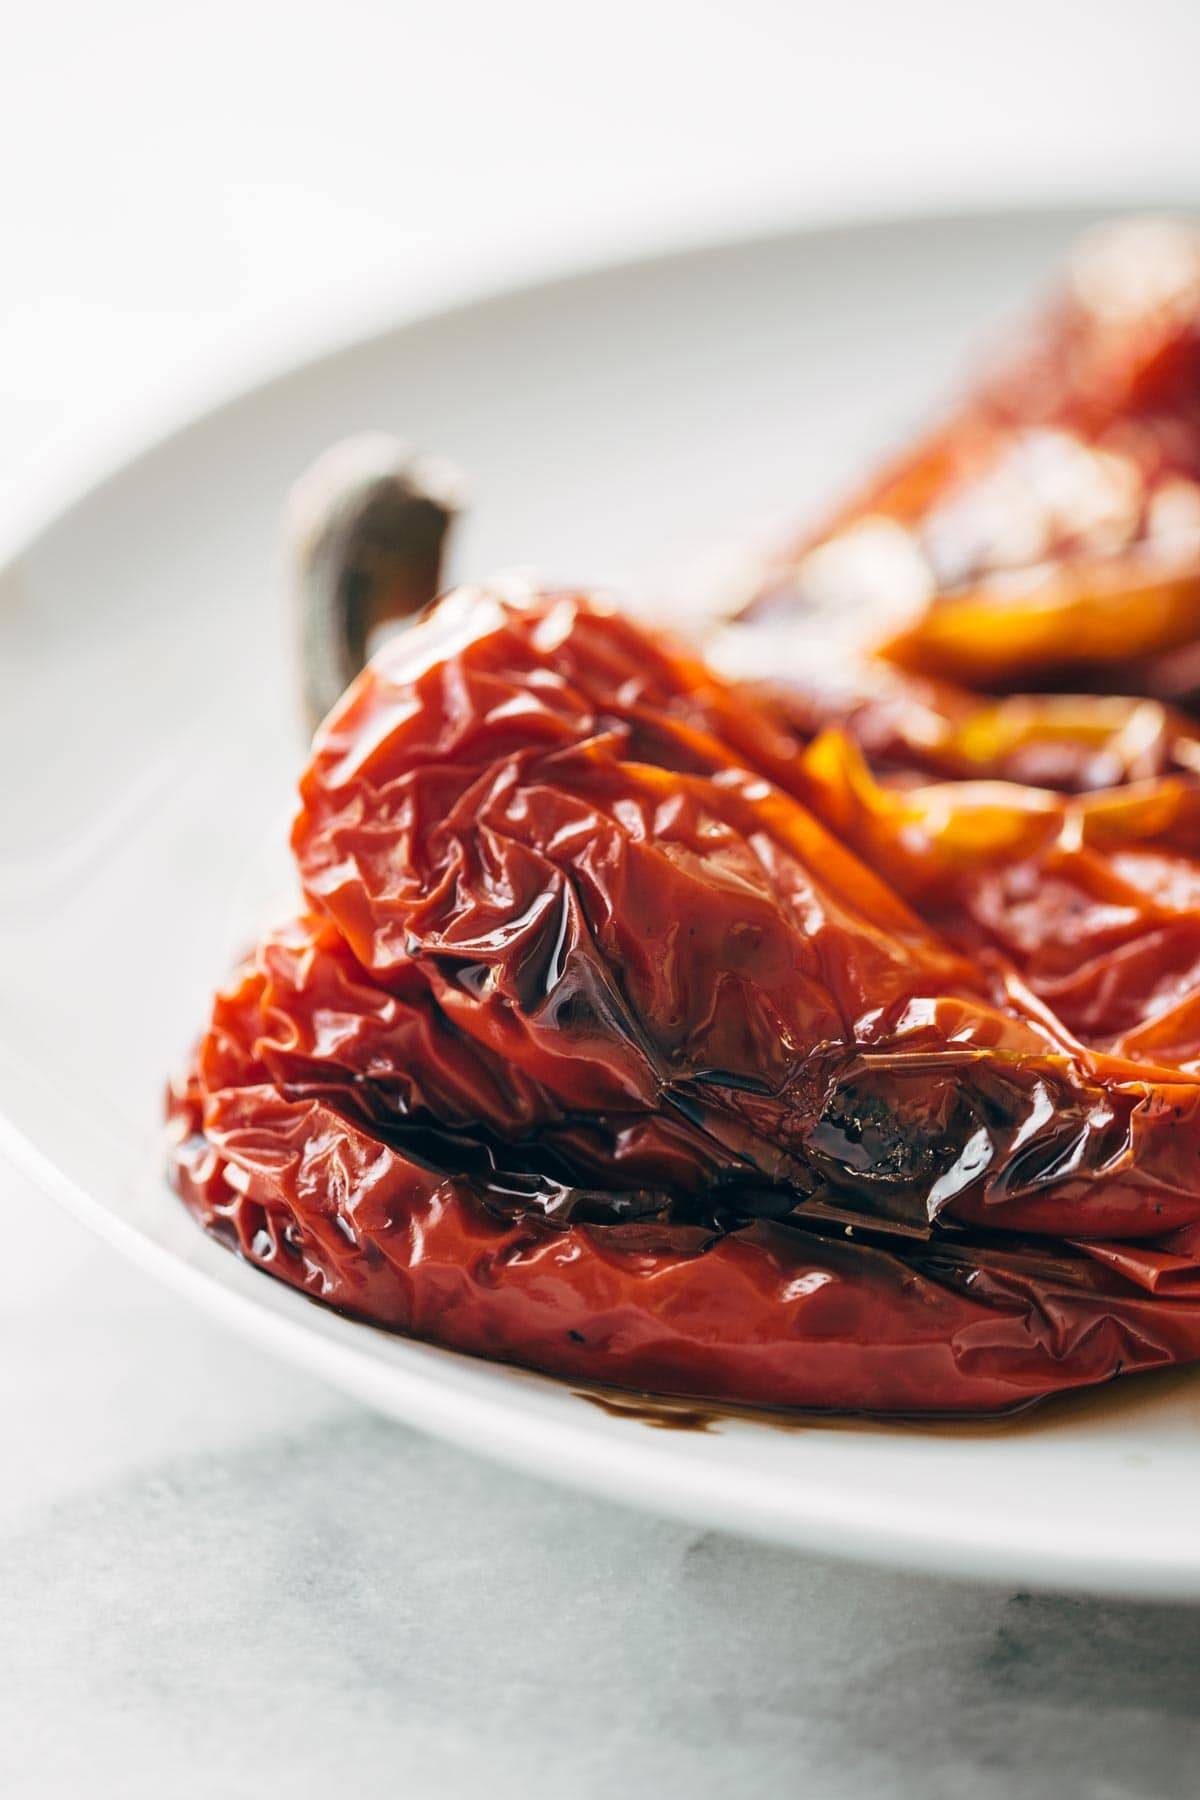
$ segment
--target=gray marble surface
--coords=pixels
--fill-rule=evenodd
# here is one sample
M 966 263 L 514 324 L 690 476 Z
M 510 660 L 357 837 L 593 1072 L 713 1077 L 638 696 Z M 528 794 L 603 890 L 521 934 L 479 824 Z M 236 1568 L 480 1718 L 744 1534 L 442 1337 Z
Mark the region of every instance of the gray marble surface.
M 1010 1593 L 852 1568 L 669 1523 L 518 1476 L 377 1419 L 234 1339 L 154 1285 L 4 1170 L 0 1206 L 8 1279 L 0 1323 L 0 1661 L 0 1792 L 9 1800 L 238 1796 L 580 1797 L 841 1796 L 1193 1796 L 1200 1749 L 1200 1612 Z

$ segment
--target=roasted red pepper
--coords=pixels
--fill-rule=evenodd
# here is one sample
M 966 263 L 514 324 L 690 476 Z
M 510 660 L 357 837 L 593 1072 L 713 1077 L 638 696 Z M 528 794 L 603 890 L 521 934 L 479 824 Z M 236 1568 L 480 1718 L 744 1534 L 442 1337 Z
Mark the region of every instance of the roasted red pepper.
M 172 1095 L 176 1185 L 207 1228 L 271 1273 L 352 1314 L 456 1347 L 591 1381 L 774 1406 L 913 1413 L 999 1411 L 1129 1370 L 1200 1358 L 1200 737 L 1185 711 L 1200 694 L 1200 239 L 1190 228 L 1138 224 L 1090 241 L 1053 304 L 947 421 L 781 560 L 709 654 L 739 680 L 576 594 L 459 593 L 381 654 L 326 721 L 304 778 L 293 842 L 307 910 L 262 945 L 218 1001 L 188 1076 Z
M 175 1094 L 177 1185 L 208 1228 L 278 1276 L 353 1314 L 457 1347 L 584 1379 L 768 1405 L 915 1412 L 1001 1411 L 1053 1391 L 1200 1355 L 1200 1078 L 1192 1064 L 1186 946 L 1199 889 L 1187 731 L 1163 720 L 1159 774 L 1098 793 L 959 783 L 884 787 L 846 730 L 805 731 L 787 706 L 717 679 L 699 660 L 580 596 L 464 592 L 381 652 L 318 734 L 293 839 L 309 912 L 264 944 L 218 1002 L 188 1080 Z M 1070 938 L 1118 971 L 1110 987 L 1054 1005 Z M 1017 869 L 1062 880 L 1019 912 L 1002 891 Z M 1117 760 L 1130 751 L 1059 720 L 1063 742 Z M 1162 978 L 1122 982 L 1123 957 Z M 965 698 L 951 726 L 972 736 Z
M 1089 236 L 1073 256 L 1060 289 L 941 423 L 891 462 L 816 533 L 809 533 L 771 564 L 745 615 L 774 645 L 747 651 L 753 668 L 778 668 L 788 632 L 806 633 L 805 665 L 826 646 L 836 681 L 863 640 L 884 637 L 883 654 L 906 670 L 993 691 L 1020 688 L 1115 691 L 1200 702 L 1200 228 L 1138 219 Z

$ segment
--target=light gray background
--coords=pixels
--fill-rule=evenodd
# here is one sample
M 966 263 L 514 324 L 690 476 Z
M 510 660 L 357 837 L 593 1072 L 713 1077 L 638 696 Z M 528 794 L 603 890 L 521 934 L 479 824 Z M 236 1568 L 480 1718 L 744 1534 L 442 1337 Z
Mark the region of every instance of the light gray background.
M 241 1345 L 127 1268 L 8 1171 L 0 1171 L 0 1792 L 6 1796 L 513 1795 L 1190 1795 L 1197 1789 L 1200 1614 L 989 1591 L 849 1569 L 639 1516 L 506 1473 L 372 1418 Z M 1193 93 L 1200 14 L 1183 4 L 1010 5 L 990 12 L 948 4 L 611 4 L 596 19 L 546 4 L 428 6 L 215 0 L 199 14 L 124 0 L 97 9 L 54 0 L 6 20 L 0 71 L 0 531 L 224 372 L 342 315 L 376 317 L 447 287 L 775 219 L 946 202 L 1176 190 L 1200 169 L 1200 116 Z

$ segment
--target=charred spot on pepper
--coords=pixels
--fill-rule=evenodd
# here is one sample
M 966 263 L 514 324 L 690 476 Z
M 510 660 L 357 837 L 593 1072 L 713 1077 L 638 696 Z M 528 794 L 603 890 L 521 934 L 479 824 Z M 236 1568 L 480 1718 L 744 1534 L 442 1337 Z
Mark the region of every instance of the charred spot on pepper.
M 807 1135 L 806 1146 L 816 1165 L 824 1169 L 835 1183 L 870 1191 L 877 1188 L 926 1191 L 950 1168 L 978 1127 L 978 1117 L 958 1082 L 921 1077 L 899 1080 L 868 1076 L 857 1076 L 836 1089 Z

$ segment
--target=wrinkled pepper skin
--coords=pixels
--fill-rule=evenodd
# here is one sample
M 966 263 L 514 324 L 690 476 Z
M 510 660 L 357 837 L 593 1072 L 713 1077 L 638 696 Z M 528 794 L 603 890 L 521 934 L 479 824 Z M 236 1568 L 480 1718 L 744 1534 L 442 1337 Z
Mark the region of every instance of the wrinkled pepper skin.
M 579 594 L 464 591 L 381 651 L 317 734 L 292 839 L 306 910 L 264 942 L 216 1000 L 207 1031 L 170 1101 L 175 1185 L 209 1231 L 272 1274 L 349 1313 L 429 1340 L 577 1379 L 756 1405 L 888 1413 L 996 1413 L 1116 1374 L 1200 1357 L 1200 1022 L 1193 1018 L 1200 884 L 1190 729 L 1160 706 L 1133 730 L 1128 706 L 1023 717 L 946 688 L 890 699 L 889 751 L 873 760 L 855 718 L 804 719 L 791 701 L 720 679 L 692 655 Z M 1017 781 L 1012 756 L 1046 754 L 1067 774 L 1058 785 Z M 929 767 L 930 729 L 911 729 L 919 705 L 942 719 L 941 767 Z

